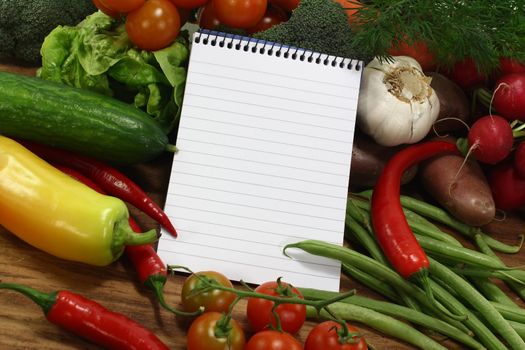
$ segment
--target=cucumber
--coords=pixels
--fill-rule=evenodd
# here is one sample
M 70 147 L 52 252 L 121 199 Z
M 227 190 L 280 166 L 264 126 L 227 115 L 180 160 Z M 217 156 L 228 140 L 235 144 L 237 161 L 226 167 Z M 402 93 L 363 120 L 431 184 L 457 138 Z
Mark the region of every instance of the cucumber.
M 130 164 L 145 162 L 158 156 L 165 151 L 175 151 L 175 146 L 170 144 L 167 136 L 154 119 L 144 112 L 130 105 L 110 97 L 86 90 L 68 86 L 34 77 L 30 77 L 12 73 L 0 72 L 0 134 L 10 137 L 15 137 L 65 149 L 113 163 Z

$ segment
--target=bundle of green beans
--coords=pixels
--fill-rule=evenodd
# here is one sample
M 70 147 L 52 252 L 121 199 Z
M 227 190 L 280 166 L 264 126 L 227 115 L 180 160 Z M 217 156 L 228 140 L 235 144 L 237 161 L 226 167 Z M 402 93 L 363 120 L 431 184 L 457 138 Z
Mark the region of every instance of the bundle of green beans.
M 361 323 L 423 349 L 445 349 L 442 345 L 420 329 L 440 334 L 473 349 L 512 349 L 525 350 L 525 311 L 492 280 L 496 278 L 504 281 L 525 301 L 525 270 L 507 267 L 494 251 L 515 254 L 521 249 L 521 244 L 514 246 L 498 241 L 484 233 L 478 228 L 471 227 L 459 221 L 440 208 L 407 196 L 402 196 L 401 200 L 408 223 L 430 260 L 430 284 L 435 300 L 428 300 L 426 293 L 415 284 L 404 279 L 391 268 L 375 239 L 370 218 L 370 191 L 357 196 L 353 195 L 348 199 L 345 236 L 352 246 L 358 244 L 367 251 L 367 255 L 350 248 L 315 240 L 307 240 L 287 245 L 284 250 L 295 248 L 312 254 L 340 260 L 344 273 L 354 280 L 383 295 L 388 301 L 380 301 L 358 295 L 352 296 L 330 305 L 326 313 L 317 314 L 316 310 L 308 309 L 309 317 L 336 317 Z M 471 239 L 478 249 L 467 248 L 451 234 L 442 230 L 434 222 L 446 226 Z M 332 292 L 310 289 L 300 289 L 306 299 L 325 299 L 335 296 Z

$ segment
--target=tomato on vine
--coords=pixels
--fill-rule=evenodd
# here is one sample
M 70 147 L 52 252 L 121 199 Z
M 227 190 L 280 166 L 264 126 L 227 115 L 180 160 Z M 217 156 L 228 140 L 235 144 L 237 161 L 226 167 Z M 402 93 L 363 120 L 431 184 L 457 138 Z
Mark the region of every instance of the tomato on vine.
M 289 333 L 272 330 L 268 330 L 256 333 L 249 339 L 249 340 L 246 344 L 244 350 L 303 350 L 301 343 L 291 335 Z
M 93 0 L 93 4 L 94 4 L 96 8 L 105 14 L 111 17 L 116 18 L 120 17 L 120 13 L 117 11 L 108 7 L 100 0 Z
M 191 324 L 187 334 L 187 350 L 243 350 L 246 342 L 244 332 L 238 322 L 223 314 L 216 312 L 205 312 L 194 320 Z
M 342 325 L 334 321 L 325 321 L 315 326 L 309 333 L 305 342 L 305 350 L 367 350 L 368 348 L 366 341 L 359 333 L 358 329 L 346 323 L 347 328 L 347 332 L 343 329 Z
M 264 15 L 260 21 L 254 26 L 247 29 L 247 33 L 251 34 L 263 31 L 272 27 L 273 26 L 288 20 L 288 16 L 286 12 L 280 8 L 272 5 L 269 5 Z
M 276 320 L 272 312 L 274 302 L 266 299 L 250 297 L 247 302 L 247 317 L 249 325 L 254 332 L 260 332 L 270 326 L 277 327 Z M 281 327 L 283 331 L 293 334 L 297 333 L 301 328 L 305 322 L 306 318 L 306 306 L 302 304 L 288 304 L 284 303 L 277 306 L 274 311 L 279 317 Z M 294 296 L 303 299 L 302 294 L 295 288 L 279 280 L 266 282 L 258 286 L 254 291 L 259 293 L 274 296 L 290 297 Z
M 267 4 L 267 0 L 212 0 L 214 11 L 219 21 L 225 25 L 233 28 L 246 29 L 255 26 L 262 18 L 266 12 Z
M 144 5 L 145 1 L 146 0 L 100 0 L 101 3 L 109 9 L 121 13 L 127 13 L 135 10 L 139 8 Z
M 282 9 L 288 13 L 291 13 L 294 9 L 298 7 L 300 0 L 268 0 L 270 4 L 274 5 Z
M 183 284 L 181 295 L 181 302 L 185 311 L 192 312 L 197 311 L 200 307 L 204 307 L 204 311 L 227 312 L 230 306 L 236 298 L 235 294 L 230 292 L 217 289 L 213 289 L 205 292 L 197 292 L 212 283 L 215 282 L 221 285 L 229 288 L 233 288 L 231 281 L 221 273 L 213 271 L 203 271 L 192 274 L 188 277 Z
M 210 0 L 169 0 L 179 9 L 181 8 L 186 9 L 194 9 L 198 8 L 207 4 Z
M 144 5 L 127 15 L 125 26 L 127 33 L 130 39 L 135 45 L 141 49 L 152 51 L 161 49 L 170 45 L 176 38 L 180 31 L 180 16 L 175 6 L 168 0 L 147 0 Z
M 197 20 L 200 28 L 208 29 L 213 30 L 221 24 L 215 13 L 213 5 L 213 1 L 210 1 L 203 7 L 198 11 Z

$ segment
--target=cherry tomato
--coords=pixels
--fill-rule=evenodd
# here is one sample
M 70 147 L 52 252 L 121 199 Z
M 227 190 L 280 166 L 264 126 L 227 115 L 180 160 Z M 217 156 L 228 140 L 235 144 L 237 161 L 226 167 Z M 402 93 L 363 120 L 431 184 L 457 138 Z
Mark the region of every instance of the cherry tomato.
M 213 271 L 202 271 L 190 275 L 184 282 L 181 293 L 181 302 L 184 309 L 189 312 L 197 311 L 202 305 L 205 309 L 205 311 L 226 312 L 236 297 L 237 296 L 233 293 L 216 289 L 207 292 L 195 294 L 196 289 L 203 286 L 202 279 L 211 279 L 226 287 L 233 288 L 231 281 L 221 273 Z
M 195 319 L 192 323 L 187 333 L 187 350 L 243 350 L 244 346 L 246 342 L 244 332 L 238 322 L 231 318 L 227 325 L 230 329 L 223 338 L 216 335 L 222 331 L 216 332 L 216 327 L 218 322 L 223 316 L 223 314 L 216 312 L 205 312 Z
M 142 6 L 145 2 L 145 0 L 100 0 L 106 7 L 118 12 L 123 13 L 127 13 L 135 10 Z
M 203 6 L 209 2 L 211 0 L 170 0 L 177 8 L 190 9 L 194 9 Z
M 289 13 L 290 13 L 299 5 L 300 1 L 301 0 L 268 0 L 270 4 L 274 5 L 280 8 Z
M 121 14 L 117 11 L 108 7 L 100 0 L 93 0 L 93 4 L 102 12 L 107 15 L 114 18 L 118 18 L 120 15 Z
M 250 34 L 266 30 L 277 24 L 281 23 L 288 20 L 288 16 L 285 11 L 275 6 L 269 5 L 262 19 L 253 27 L 248 28 L 247 31 Z
M 270 325 L 276 326 L 275 316 L 272 313 L 273 301 L 260 298 L 248 298 L 247 305 L 247 318 L 252 330 L 258 332 L 266 328 Z M 293 334 L 297 333 L 303 325 L 306 319 L 306 306 L 301 304 L 280 304 L 274 309 L 279 317 L 283 331 Z M 276 281 L 270 281 L 262 284 L 255 289 L 256 292 L 274 296 L 280 296 L 280 290 L 287 287 L 287 283 L 281 282 L 281 288 Z M 290 287 L 293 294 L 303 298 L 302 294 L 295 287 Z
M 201 8 L 197 16 L 198 20 L 199 27 L 212 30 L 221 24 L 221 23 L 217 17 L 214 10 L 213 1 L 209 1 L 203 8 Z
M 309 333 L 305 342 L 305 350 L 367 350 L 368 348 L 365 339 L 362 337 L 353 337 L 344 343 L 341 343 L 338 331 L 342 329 L 342 325 L 333 321 L 325 321 L 315 326 Z M 346 324 L 350 333 L 358 333 L 358 329 L 348 324 Z
M 220 22 L 225 25 L 234 28 L 246 29 L 255 26 L 262 18 L 266 12 L 267 4 L 267 0 L 212 0 L 215 13 Z
M 180 29 L 180 18 L 176 8 L 169 0 L 148 0 L 143 6 L 127 15 L 125 27 L 131 41 L 139 48 L 152 51 L 161 49 L 169 45 L 175 40 L 179 33 Z
M 303 350 L 302 346 L 298 340 L 288 333 L 276 331 L 277 330 L 267 330 L 265 331 L 259 332 L 253 335 L 246 344 L 244 350 Z
M 430 52 L 427 46 L 424 42 L 415 42 L 410 45 L 405 42 L 401 42 L 399 47 L 391 47 L 388 51 L 389 54 L 393 56 L 408 56 L 414 58 L 421 66 L 424 71 L 433 71 L 436 67 L 436 58 L 434 54 Z

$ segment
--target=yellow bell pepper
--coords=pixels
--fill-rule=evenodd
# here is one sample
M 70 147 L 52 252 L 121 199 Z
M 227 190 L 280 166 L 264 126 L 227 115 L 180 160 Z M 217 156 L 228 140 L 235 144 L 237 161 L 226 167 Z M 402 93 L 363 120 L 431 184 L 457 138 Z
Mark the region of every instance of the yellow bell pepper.
M 126 245 L 138 245 L 150 243 L 157 238 L 156 231 L 152 230 L 142 234 L 134 233 L 128 223 L 129 213 L 126 204 L 118 198 L 101 194 L 60 171 L 13 140 L 0 135 L 0 225 L 31 245 L 60 258 L 100 266 L 108 265 L 117 259 L 123 252 Z

